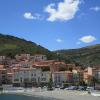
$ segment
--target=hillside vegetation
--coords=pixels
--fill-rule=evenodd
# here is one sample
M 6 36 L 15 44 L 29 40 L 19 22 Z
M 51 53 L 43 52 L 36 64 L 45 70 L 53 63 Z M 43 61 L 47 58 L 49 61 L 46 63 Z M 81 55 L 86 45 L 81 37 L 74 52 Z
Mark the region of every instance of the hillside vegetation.
M 90 67 L 96 66 L 100 66 L 100 44 L 99 44 L 92 46 L 85 47 L 77 49 L 61 50 L 59 50 L 52 52 L 45 48 L 41 46 L 36 44 L 36 43 L 29 41 L 27 41 L 23 39 L 18 38 L 13 36 L 0 34 L 0 55 L 4 55 L 9 57 L 14 58 L 15 55 L 17 54 L 26 53 L 30 53 L 31 55 L 38 54 L 43 54 L 47 55 L 48 59 L 55 59 L 61 61 L 65 61 L 67 63 L 75 63 L 76 65 L 80 65 L 84 67 L 85 67 L 92 66 Z
M 55 51 L 60 57 L 60 58 L 65 60 L 67 62 L 75 63 L 79 65 L 81 65 L 85 67 L 89 66 L 93 67 L 94 66 L 100 66 L 100 44 L 97 44 L 97 45 L 85 47 L 77 49 L 62 50 Z
M 37 45 L 37 44 L 30 41 L 27 41 L 23 39 L 18 38 L 13 36 L 0 34 L 0 55 L 6 55 L 6 56 L 14 58 L 15 55 L 17 54 L 26 53 L 30 53 L 31 55 L 38 54 L 43 54 L 47 55 L 48 59 L 52 59 L 55 58 L 55 54 L 51 52 L 47 49 L 39 45 Z

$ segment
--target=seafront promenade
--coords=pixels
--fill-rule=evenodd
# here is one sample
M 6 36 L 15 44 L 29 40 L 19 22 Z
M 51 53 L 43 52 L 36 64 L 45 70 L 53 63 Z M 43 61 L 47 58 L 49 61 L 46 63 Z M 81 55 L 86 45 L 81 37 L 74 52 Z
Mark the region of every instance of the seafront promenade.
M 5 94 L 12 94 L 23 95 L 36 97 L 49 98 L 54 98 L 58 100 L 80 100 L 81 97 L 81 100 L 99 100 L 100 98 L 99 96 L 94 96 L 90 94 L 89 95 L 87 91 L 82 91 L 70 90 L 66 90 L 56 89 L 52 91 L 47 91 L 46 89 L 36 88 L 27 88 L 29 89 L 21 88 L 13 88 L 11 89 L 4 89 L 2 93 Z

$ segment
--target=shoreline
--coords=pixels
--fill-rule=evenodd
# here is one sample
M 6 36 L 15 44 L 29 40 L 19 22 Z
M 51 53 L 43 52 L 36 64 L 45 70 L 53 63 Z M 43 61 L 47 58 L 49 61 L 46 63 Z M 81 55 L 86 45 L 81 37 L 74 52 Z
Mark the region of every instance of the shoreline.
M 84 99 L 80 99 L 83 100 L 85 99 L 88 100 L 88 98 L 91 98 L 91 100 L 95 100 L 95 98 L 99 98 L 94 96 L 93 96 L 87 93 L 89 92 L 85 91 L 78 91 L 64 90 L 57 89 L 52 91 L 43 90 L 31 89 L 24 89 L 22 90 L 12 90 L 14 91 L 9 90 L 5 90 L 4 89 L 3 94 L 10 94 L 14 95 L 12 94 L 18 95 L 22 95 L 35 97 L 44 98 L 44 99 L 48 98 L 58 100 L 66 100 L 68 97 L 68 100 L 70 99 L 74 100 L 76 98 L 78 100 L 80 97 Z

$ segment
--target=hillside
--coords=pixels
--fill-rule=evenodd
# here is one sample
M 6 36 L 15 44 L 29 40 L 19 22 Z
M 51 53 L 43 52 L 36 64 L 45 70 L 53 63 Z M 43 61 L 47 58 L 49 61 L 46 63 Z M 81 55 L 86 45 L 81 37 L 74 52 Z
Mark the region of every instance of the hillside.
M 60 61 L 65 61 L 67 63 L 77 63 L 75 64 L 80 65 L 84 67 L 91 66 L 100 66 L 100 44 L 95 45 L 93 46 L 89 46 L 77 49 L 61 50 L 59 50 L 52 52 L 45 48 L 41 46 L 36 44 L 36 43 L 29 41 L 27 41 L 23 39 L 18 38 L 13 36 L 0 34 L 0 55 L 5 55 L 9 57 L 14 58 L 15 55 L 17 54 L 26 53 L 30 53 L 31 55 L 38 54 L 43 54 L 47 55 L 48 59 L 56 59 Z
M 53 59 L 55 55 L 52 53 L 47 49 L 39 45 L 37 45 L 37 44 L 30 41 L 27 41 L 23 39 L 18 38 L 13 36 L 0 34 L 0 55 L 4 55 L 14 58 L 15 55 L 17 54 L 26 53 L 30 53 L 31 55 L 38 54 L 43 54 L 47 55 L 48 59 Z
M 62 50 L 54 51 L 59 55 L 60 59 L 61 59 L 65 60 L 67 63 L 71 63 L 69 62 L 74 63 L 75 63 L 79 65 L 81 65 L 85 67 L 90 66 L 100 66 L 100 44 L 96 44 L 98 45 L 89 46 L 77 49 Z

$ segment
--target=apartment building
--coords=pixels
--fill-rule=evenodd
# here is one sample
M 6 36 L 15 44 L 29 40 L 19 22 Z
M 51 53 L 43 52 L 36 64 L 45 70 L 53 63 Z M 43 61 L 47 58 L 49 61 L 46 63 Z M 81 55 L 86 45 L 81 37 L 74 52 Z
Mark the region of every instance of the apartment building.
M 46 55 L 39 54 L 35 54 L 37 55 L 34 55 L 34 62 L 37 62 L 46 61 L 47 59 Z
M 93 68 L 89 67 L 85 69 L 84 72 L 84 80 L 87 84 L 91 84 L 92 77 L 93 78 L 94 78 L 99 81 L 100 81 L 100 68 L 99 67 L 97 68 Z
M 61 85 L 63 85 L 61 84 L 67 81 L 67 72 L 62 72 L 64 71 L 60 72 L 56 72 L 52 73 L 52 78 L 54 86 Z
M 22 60 L 28 59 L 29 60 L 31 56 L 29 55 L 31 54 L 19 54 L 21 55 L 16 55 L 15 57 L 17 61 Z
M 0 84 L 6 84 L 7 82 L 7 69 L 4 68 L 4 65 L 0 65 Z
M 70 83 L 68 84 L 75 82 L 77 82 L 75 83 L 79 82 L 79 74 L 74 71 L 75 72 L 67 71 L 62 71 L 58 72 L 54 72 L 52 75 L 53 81 L 55 86 L 60 85 L 62 85 L 62 83 Z
M 13 80 L 12 81 L 14 86 L 24 86 L 22 87 L 36 86 L 45 85 L 49 82 L 50 72 L 42 72 L 42 71 L 39 67 L 38 69 L 34 68 L 22 68 L 18 69 L 20 70 L 16 69 L 13 75 Z
M 0 64 L 4 64 L 4 62 L 6 58 L 5 56 L 0 56 Z
M 34 54 L 36 55 L 32 56 L 29 54 L 19 54 L 21 55 L 16 55 L 15 57 L 17 61 L 22 60 L 33 60 L 35 62 L 43 61 L 47 60 L 47 59 L 46 55 L 38 54 Z
M 98 69 L 97 71 L 96 69 L 95 76 L 97 79 L 98 80 L 100 81 L 100 69 Z

